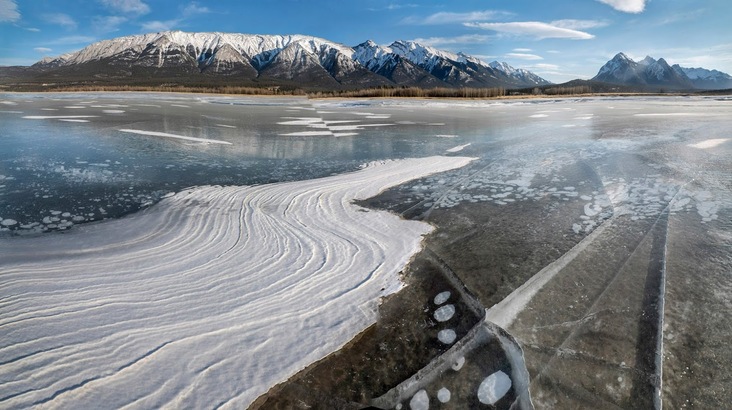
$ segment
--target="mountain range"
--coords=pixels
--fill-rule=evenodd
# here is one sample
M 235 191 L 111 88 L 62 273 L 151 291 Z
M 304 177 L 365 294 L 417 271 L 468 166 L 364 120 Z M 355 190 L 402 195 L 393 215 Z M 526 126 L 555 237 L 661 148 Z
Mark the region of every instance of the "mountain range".
M 667 63 L 665 59 L 661 58 L 657 60 L 649 56 L 638 62 L 633 60 L 623 53 L 618 53 L 602 67 L 592 81 L 629 86 L 634 86 L 645 89 L 667 89 L 682 90 L 703 89 L 707 90 L 732 88 L 732 76 L 716 70 L 710 70 L 702 68 L 685 68 L 676 64 L 672 66 Z
M 320 38 L 300 35 L 260 35 L 213 33 L 188 33 L 177 30 L 157 33 L 123 37 L 94 43 L 79 51 L 54 58 L 45 58 L 32 66 L 31 70 L 44 79 L 63 78 L 93 79 L 99 81 L 154 79 L 183 79 L 202 82 L 217 81 L 268 84 L 291 84 L 310 89 L 335 89 L 386 86 L 453 87 L 494 87 L 517 88 L 546 85 L 550 82 L 526 70 L 514 68 L 507 64 L 498 62 L 486 63 L 477 58 L 461 53 L 456 54 L 409 41 L 397 41 L 386 47 L 369 40 L 352 48 Z
M 441 50 L 411 41 L 396 41 L 386 47 L 369 40 L 352 47 L 316 37 L 301 35 L 260 35 L 225 33 L 188 33 L 180 31 L 166 31 L 157 33 L 121 37 L 94 43 L 76 52 L 42 60 L 30 67 L 0 67 L 0 86 L 11 89 L 38 88 L 48 85 L 117 85 L 150 86 L 161 85 L 275 87 L 311 90 L 339 90 L 397 86 L 467 88 L 496 88 L 533 90 L 555 87 L 552 83 L 529 71 L 496 61 L 486 63 L 473 56 Z M 671 65 L 663 58 L 657 60 L 649 56 L 637 63 L 623 53 L 619 53 L 601 67 L 597 75 L 589 81 L 576 80 L 560 85 L 567 89 L 581 86 L 597 92 L 678 90 L 683 91 L 732 89 L 732 76 L 720 71 Z

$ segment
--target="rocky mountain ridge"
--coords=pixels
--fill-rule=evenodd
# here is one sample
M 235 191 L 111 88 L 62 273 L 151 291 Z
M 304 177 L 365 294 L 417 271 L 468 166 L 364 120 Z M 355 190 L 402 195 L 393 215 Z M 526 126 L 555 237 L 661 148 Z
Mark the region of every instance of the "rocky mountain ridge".
M 709 70 L 701 68 L 684 68 L 676 64 L 672 66 L 663 58 L 657 60 L 649 56 L 638 62 L 636 62 L 622 52 L 616 55 L 599 69 L 598 74 L 591 80 L 607 83 L 650 88 L 654 87 L 658 88 L 678 90 L 709 89 L 723 89 L 732 88 L 732 76 L 715 70 Z
M 402 85 L 429 87 L 496 87 L 517 88 L 551 84 L 544 79 L 526 70 L 514 68 L 505 63 L 494 62 L 487 64 L 477 58 L 461 53 L 456 54 L 409 41 L 396 41 L 387 47 L 368 41 L 353 48 L 321 38 L 299 35 L 259 35 L 220 33 L 187 33 L 179 30 L 133 36 L 128 36 L 94 43 L 77 52 L 39 61 L 32 68 L 43 71 L 52 71 L 60 69 L 93 72 L 96 77 L 132 77 L 141 75 L 173 77 L 194 76 L 198 74 L 236 78 L 290 81 L 307 87 L 322 88 L 347 88 Z

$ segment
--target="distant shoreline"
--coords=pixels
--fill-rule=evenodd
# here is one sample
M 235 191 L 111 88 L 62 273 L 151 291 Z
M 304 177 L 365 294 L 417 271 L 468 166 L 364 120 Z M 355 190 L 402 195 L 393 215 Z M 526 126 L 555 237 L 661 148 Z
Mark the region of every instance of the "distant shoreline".
M 20 94 L 43 93 L 83 93 L 87 92 L 134 93 L 167 93 L 215 95 L 271 97 L 299 97 L 317 100 L 329 100 L 345 98 L 367 99 L 376 98 L 403 99 L 424 99 L 499 100 L 558 98 L 621 97 L 637 97 L 641 96 L 662 97 L 697 96 L 732 95 L 732 90 L 720 90 L 657 92 L 604 92 L 528 93 L 524 90 L 482 89 L 451 89 L 447 88 L 431 89 L 425 89 L 413 87 L 378 89 L 367 89 L 343 91 L 325 91 L 283 90 L 266 88 L 225 86 L 221 87 L 161 86 L 157 87 L 147 86 L 70 86 L 50 89 L 33 89 L 17 90 L 0 88 L 0 93 L 16 93 Z

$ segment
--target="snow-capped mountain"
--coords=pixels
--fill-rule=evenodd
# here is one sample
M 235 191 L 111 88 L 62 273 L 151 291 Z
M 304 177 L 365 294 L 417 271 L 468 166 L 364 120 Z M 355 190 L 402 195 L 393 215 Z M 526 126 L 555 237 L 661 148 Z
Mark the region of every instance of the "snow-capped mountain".
M 526 70 L 516 69 L 505 63 L 494 62 L 487 64 L 475 57 L 462 53 L 452 53 L 409 41 L 397 41 L 386 47 L 378 45 L 372 41 L 368 41 L 355 47 L 354 58 L 366 67 L 373 71 L 396 81 L 396 76 L 406 71 L 413 78 L 419 78 L 419 85 L 434 85 L 440 83 L 446 83 L 453 86 L 478 87 L 528 87 L 551 84 L 548 81 Z
M 677 63 L 671 67 L 680 74 L 685 74 L 696 88 L 705 89 L 732 89 L 732 76 L 726 73 L 715 70 L 710 70 L 702 68 L 690 68 L 680 67 Z
M 732 87 L 732 77 L 720 72 L 703 69 L 685 69 L 676 65 L 672 68 L 665 59 L 661 58 L 657 60 L 648 56 L 639 62 L 635 62 L 623 53 L 619 53 L 603 66 L 593 80 L 609 83 L 647 87 L 661 87 L 667 89 L 689 90 L 697 88 L 719 89 Z
M 550 83 L 526 70 L 517 70 L 504 63 L 484 63 L 478 59 L 461 53 L 456 54 L 407 41 L 396 41 L 387 48 L 368 41 L 353 48 L 321 38 L 299 35 L 259 35 L 216 33 L 189 33 L 178 31 L 169 31 L 106 40 L 94 43 L 77 52 L 39 61 L 33 68 L 44 71 L 57 69 L 64 73 L 86 74 L 98 78 L 186 78 L 201 74 L 209 78 L 234 77 L 250 81 L 269 82 L 285 81 L 299 86 L 316 88 L 364 87 L 386 85 L 400 85 L 478 87 L 526 87 Z

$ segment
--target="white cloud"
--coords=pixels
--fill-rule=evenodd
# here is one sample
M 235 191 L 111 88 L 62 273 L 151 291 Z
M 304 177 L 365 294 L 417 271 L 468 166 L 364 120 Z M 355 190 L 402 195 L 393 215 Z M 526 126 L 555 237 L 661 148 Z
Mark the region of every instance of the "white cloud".
M 96 37 L 84 36 L 68 36 L 66 37 L 62 37 L 55 40 L 50 41 L 49 44 L 54 45 L 69 45 L 88 44 L 96 41 Z
M 477 11 L 461 13 L 447 12 L 439 12 L 431 15 L 425 18 L 409 17 L 401 21 L 404 23 L 413 24 L 436 25 L 458 23 L 480 21 L 491 20 L 501 16 L 511 15 L 509 13 L 501 11 L 487 10 L 482 11 Z
M 140 15 L 146 14 L 150 12 L 150 7 L 145 3 L 141 0 L 99 0 L 102 4 L 114 11 L 125 13 Z
M 526 60 L 543 60 L 543 57 L 534 54 L 520 53 L 509 53 L 504 57 L 509 58 L 519 59 Z
M 33 49 L 35 50 L 34 51 L 44 54 L 53 51 L 51 48 L 43 47 L 37 47 Z
M 609 25 L 609 21 L 591 20 L 562 19 L 550 22 L 551 25 L 562 28 L 574 30 L 583 30 L 595 28 L 605 27 Z
M 31 32 L 40 32 L 41 30 L 37 28 L 31 27 L 27 28 L 24 29 Z
M 516 48 L 511 51 L 522 53 L 532 52 L 533 50 L 529 48 Z
M 464 23 L 465 26 L 521 36 L 530 36 L 538 39 L 557 38 L 563 39 L 584 40 L 591 39 L 595 37 L 594 35 L 581 31 L 554 26 L 543 22 L 510 22 L 508 23 Z
M 117 31 L 119 30 L 119 26 L 127 21 L 127 17 L 117 16 L 97 16 L 92 20 L 92 24 L 96 32 L 107 33 Z
M 18 10 L 15 0 L 0 0 L 0 22 L 14 22 L 19 20 L 21 16 Z
M 390 10 L 394 10 L 406 8 L 414 8 L 419 6 L 416 4 L 396 4 L 392 3 L 387 6 L 386 9 Z
M 183 10 L 183 15 L 186 16 L 193 16 L 199 14 L 204 14 L 211 13 L 211 10 L 207 7 L 203 6 L 199 6 L 197 2 L 190 2 Z
M 145 22 L 141 24 L 143 31 L 148 32 L 155 32 L 168 31 L 179 25 L 182 21 L 178 19 L 172 19 L 174 20 L 158 21 L 151 21 Z
M 438 46 L 458 44 L 476 44 L 485 43 L 489 41 L 491 37 L 487 35 L 461 35 L 463 36 L 449 37 L 440 37 L 418 38 L 411 41 L 425 45 L 434 46 Z
M 646 0 L 597 0 L 612 7 L 613 8 L 619 11 L 636 14 L 644 11 L 645 7 Z
M 53 24 L 59 25 L 71 30 L 76 29 L 77 25 L 78 25 L 76 21 L 70 16 L 66 14 L 62 13 L 54 13 L 50 14 L 45 14 L 41 17 L 47 22 Z
M 555 71 L 559 70 L 560 66 L 553 64 L 542 63 L 538 63 L 528 67 L 529 69 L 534 70 L 550 70 Z

